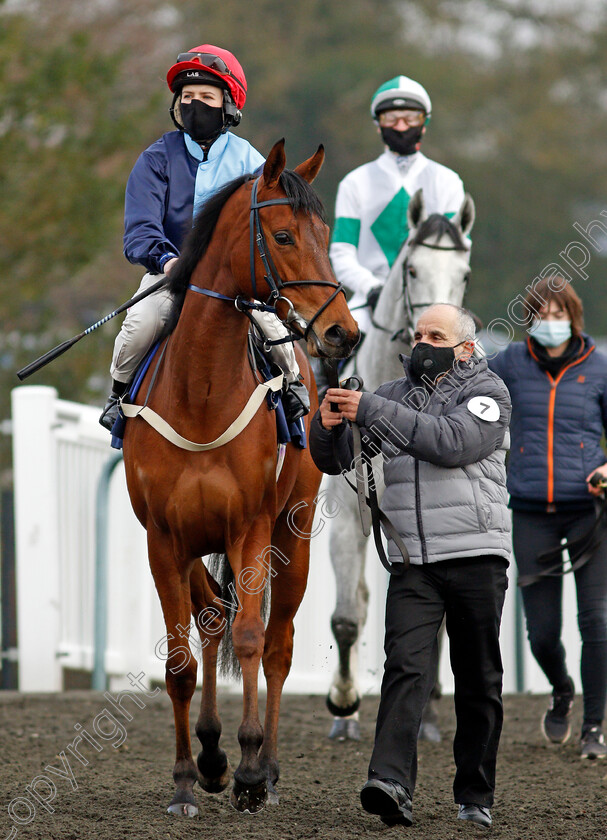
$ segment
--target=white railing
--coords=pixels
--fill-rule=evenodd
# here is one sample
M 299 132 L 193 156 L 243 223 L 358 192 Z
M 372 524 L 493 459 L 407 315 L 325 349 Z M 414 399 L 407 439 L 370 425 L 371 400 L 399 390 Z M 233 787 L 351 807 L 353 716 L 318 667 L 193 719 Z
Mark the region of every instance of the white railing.
M 110 448 L 108 433 L 98 425 L 99 409 L 59 400 L 53 388 L 25 385 L 12 391 L 13 419 L 20 690 L 25 691 L 56 691 L 62 688 L 63 668 L 93 669 L 93 643 L 96 496 L 100 473 L 115 451 Z M 126 674 L 144 672 L 149 680 L 164 680 L 164 662 L 154 652 L 166 632 L 147 562 L 145 532 L 132 513 L 125 484 L 123 466 L 119 465 L 112 475 L 109 494 L 108 632 L 105 662 L 113 690 L 128 686 Z M 335 600 L 335 586 L 328 553 L 328 527 L 322 527 L 312 541 L 309 584 L 297 618 L 293 667 L 284 690 L 301 693 L 326 693 L 336 662 L 336 647 L 328 627 Z M 363 692 L 378 693 L 383 663 L 383 622 L 387 574 L 369 549 L 367 579 L 371 595 L 368 617 L 360 648 L 360 670 Z M 504 690 L 516 691 L 515 608 L 513 567 L 500 635 L 505 669 Z M 565 579 L 564 636 L 570 669 L 578 684 L 580 647 L 576 621 L 575 595 L 571 575 Z M 524 642 L 525 690 L 545 692 L 549 687 Z M 454 689 L 446 649 L 441 659 L 441 677 L 445 692 Z

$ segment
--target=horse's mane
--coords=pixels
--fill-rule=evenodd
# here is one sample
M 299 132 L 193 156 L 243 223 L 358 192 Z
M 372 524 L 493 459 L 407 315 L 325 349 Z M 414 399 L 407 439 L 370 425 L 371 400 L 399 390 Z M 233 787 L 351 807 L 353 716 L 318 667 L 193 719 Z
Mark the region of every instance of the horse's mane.
M 178 261 L 170 274 L 168 288 L 173 298 L 173 308 L 163 334 L 168 334 L 173 330 L 177 323 L 192 274 L 208 248 L 221 212 L 230 197 L 244 184 L 256 176 L 250 174 L 245 174 L 229 182 L 204 203 L 197 215 L 193 226 L 185 238 L 181 254 Z M 279 182 L 287 197 L 295 214 L 300 211 L 310 215 L 316 215 L 326 222 L 326 214 L 322 203 L 316 192 L 311 187 L 300 175 L 293 171 L 284 169 L 280 176 Z
M 420 225 L 415 236 L 411 241 L 412 246 L 418 245 L 428 241 L 431 237 L 435 237 L 435 244 L 439 242 L 442 236 L 446 234 L 449 236 L 456 250 L 466 251 L 468 248 L 463 239 L 460 230 L 447 218 L 443 215 L 438 213 L 433 213 Z

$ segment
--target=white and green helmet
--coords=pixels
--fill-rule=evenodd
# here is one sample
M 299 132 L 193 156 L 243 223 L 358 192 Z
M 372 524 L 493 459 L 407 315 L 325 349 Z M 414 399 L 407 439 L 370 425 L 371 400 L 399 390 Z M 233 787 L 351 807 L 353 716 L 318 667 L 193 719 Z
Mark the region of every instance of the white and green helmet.
M 431 101 L 429 95 L 422 85 L 408 77 L 402 75 L 390 79 L 379 87 L 374 94 L 371 101 L 371 115 L 376 122 L 379 111 L 402 108 L 418 108 L 424 110 L 429 118 L 431 114 Z

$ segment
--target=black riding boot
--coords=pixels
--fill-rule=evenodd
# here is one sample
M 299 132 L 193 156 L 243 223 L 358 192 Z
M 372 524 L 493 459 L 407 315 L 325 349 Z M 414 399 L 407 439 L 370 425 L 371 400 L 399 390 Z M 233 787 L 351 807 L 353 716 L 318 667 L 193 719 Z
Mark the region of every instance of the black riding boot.
M 111 431 L 118 417 L 119 411 L 119 401 L 126 391 L 128 387 L 128 383 L 121 382 L 117 380 L 112 380 L 112 390 L 107 400 L 102 413 L 99 419 L 100 424 L 109 431 Z
M 296 381 L 288 384 L 282 395 L 282 400 L 287 421 L 290 423 L 294 422 L 310 412 L 310 401 L 309 394 L 306 387 L 302 381 Z

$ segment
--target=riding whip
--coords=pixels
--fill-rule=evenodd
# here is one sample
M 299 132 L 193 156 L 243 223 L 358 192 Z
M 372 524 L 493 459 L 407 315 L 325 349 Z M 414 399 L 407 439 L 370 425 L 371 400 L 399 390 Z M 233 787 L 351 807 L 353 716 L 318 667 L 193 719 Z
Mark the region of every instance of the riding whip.
M 127 309 L 158 290 L 167 283 L 167 277 L 164 276 L 151 286 L 133 297 L 118 308 L 101 319 L 76 336 L 58 345 L 28 365 L 17 372 L 17 377 L 22 381 L 64 353 L 81 339 Z

